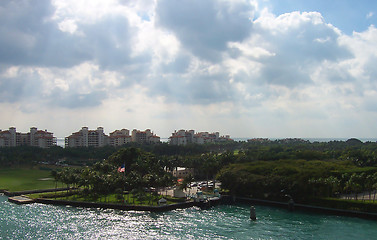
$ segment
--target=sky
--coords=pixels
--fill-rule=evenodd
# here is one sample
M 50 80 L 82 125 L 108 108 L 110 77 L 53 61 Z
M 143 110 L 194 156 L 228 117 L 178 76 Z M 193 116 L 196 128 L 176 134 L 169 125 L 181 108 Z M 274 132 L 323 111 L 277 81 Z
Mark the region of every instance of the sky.
M 377 138 L 377 0 L 352 0 L 219 0 L 215 1 L 189 0 L 172 1 L 164 0 L 110 0 L 106 1 L 54 0 L 1 0 L 0 5 L 0 130 L 16 127 L 18 132 L 28 132 L 30 127 L 46 129 L 60 139 L 86 126 L 93 130 L 100 126 L 108 133 L 118 129 L 150 129 L 162 138 L 169 137 L 174 130 L 190 129 L 228 134 L 233 138 L 252 137 L 282 138 L 287 137 L 316 138 Z

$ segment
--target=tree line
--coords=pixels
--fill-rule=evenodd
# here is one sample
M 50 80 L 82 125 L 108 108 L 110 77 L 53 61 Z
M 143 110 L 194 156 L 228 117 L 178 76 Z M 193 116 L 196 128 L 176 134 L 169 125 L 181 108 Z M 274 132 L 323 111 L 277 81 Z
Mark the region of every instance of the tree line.
M 222 187 L 230 190 L 230 194 L 240 195 L 257 198 L 264 198 L 282 201 L 287 198 L 287 195 L 292 196 L 298 201 L 305 202 L 315 198 L 338 197 L 345 195 L 357 199 L 358 194 L 362 192 L 367 192 L 371 195 L 373 194 L 373 200 L 375 200 L 375 192 L 377 189 L 377 167 L 362 167 L 356 166 L 352 161 L 332 160 L 285 160 L 265 161 L 260 160 L 247 163 L 237 163 L 231 164 L 221 169 L 216 177 L 222 182 Z
M 329 197 L 344 194 L 353 195 L 357 199 L 359 192 L 368 192 L 372 194 L 376 187 L 377 149 L 377 143 L 373 142 L 364 143 L 356 139 L 345 141 L 317 142 L 313 143 L 299 139 L 283 139 L 285 140 L 245 142 L 233 142 L 201 145 L 195 144 L 184 146 L 173 146 L 166 143 L 137 145 L 133 144 L 120 148 L 109 147 L 99 148 L 65 148 L 56 147 L 48 149 L 41 149 L 29 147 L 7 148 L 0 148 L 0 166 L 7 166 L 37 163 L 41 161 L 56 161 L 64 159 L 85 167 L 57 172 L 56 175 L 60 181 L 81 186 L 85 189 L 101 189 L 105 191 L 114 191 L 123 187 L 128 189 L 142 187 L 160 187 L 174 182 L 171 177 L 166 175 L 166 169 L 173 169 L 179 167 L 194 168 L 194 179 L 199 180 L 218 178 L 222 183 L 223 188 L 235 194 L 275 199 L 284 198 L 288 193 L 302 200 L 314 197 Z M 116 169 L 121 165 L 123 161 L 131 161 L 124 175 L 118 174 Z M 122 152 L 127 152 L 136 148 L 139 155 L 135 158 Z

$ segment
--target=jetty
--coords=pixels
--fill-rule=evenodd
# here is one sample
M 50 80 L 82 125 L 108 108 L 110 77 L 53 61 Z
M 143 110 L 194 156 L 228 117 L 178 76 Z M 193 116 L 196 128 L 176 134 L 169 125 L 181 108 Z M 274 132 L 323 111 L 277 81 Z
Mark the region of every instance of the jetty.
M 13 196 L 8 198 L 8 201 L 13 203 L 21 205 L 22 204 L 27 204 L 34 203 L 35 201 L 35 200 L 24 195 L 21 195 L 17 196 Z

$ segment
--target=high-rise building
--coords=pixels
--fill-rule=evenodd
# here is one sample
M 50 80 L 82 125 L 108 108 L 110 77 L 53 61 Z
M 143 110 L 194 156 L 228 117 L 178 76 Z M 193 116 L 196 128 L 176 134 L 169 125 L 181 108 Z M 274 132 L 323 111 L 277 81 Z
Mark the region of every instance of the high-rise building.
M 143 143 L 159 143 L 160 141 L 160 137 L 156 135 L 149 129 L 142 131 L 135 129 L 132 132 L 131 138 L 132 142 Z
M 170 144 L 173 145 L 185 145 L 191 143 L 203 144 L 206 143 L 215 142 L 230 141 L 232 140 L 229 135 L 224 136 L 220 136 L 219 132 L 210 133 L 208 132 L 199 132 L 195 134 L 195 130 L 178 130 L 180 131 L 175 131 L 169 139 Z
M 126 144 L 130 142 L 131 142 L 131 138 L 132 138 L 129 134 L 129 130 L 127 129 L 124 129 L 120 130 L 115 130 L 114 132 L 110 133 L 109 140 L 109 145 L 114 146 L 121 146 Z
M 44 148 L 48 148 L 56 145 L 56 139 L 51 132 L 40 130 L 34 127 L 30 128 L 30 133 L 23 133 L 17 132 L 15 126 L 8 129 L 10 130 L 0 131 L 0 147 L 7 147 L 24 146 L 22 145 L 28 146 L 32 146 Z
M 105 135 L 102 127 L 98 127 L 97 130 L 89 130 L 88 127 L 83 127 L 80 131 L 73 133 L 69 136 L 65 138 L 65 147 L 101 147 L 106 145 L 117 146 L 121 146 L 131 142 L 146 143 L 156 143 L 160 142 L 160 137 L 156 136 L 149 128 L 145 131 L 141 131 L 134 129 L 131 136 L 128 129 L 116 130 L 110 134 L 110 136 Z
M 108 136 L 104 133 L 104 129 L 101 127 L 99 127 L 95 130 L 89 130 L 88 127 L 83 127 L 80 131 L 73 133 L 69 136 L 65 138 L 65 146 L 68 147 L 102 147 L 106 145 L 108 145 Z

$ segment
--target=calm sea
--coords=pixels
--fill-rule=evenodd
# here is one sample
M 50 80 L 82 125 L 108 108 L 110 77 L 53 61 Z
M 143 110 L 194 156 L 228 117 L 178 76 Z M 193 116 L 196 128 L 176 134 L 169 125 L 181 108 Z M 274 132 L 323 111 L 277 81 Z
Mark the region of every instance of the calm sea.
M 16 205 L 8 202 L 6 197 L 0 196 L 0 239 L 132 239 L 280 239 L 357 239 L 364 240 L 377 238 L 377 221 L 371 221 L 355 218 L 332 216 L 299 212 L 292 212 L 282 209 L 260 206 L 256 206 L 257 222 L 249 221 L 249 206 L 243 205 L 236 205 L 230 206 L 226 205 L 215 207 L 209 210 L 201 210 L 197 208 L 191 208 L 161 213 L 95 209 L 88 209 L 63 206 L 54 206 L 38 204 L 22 205 Z

